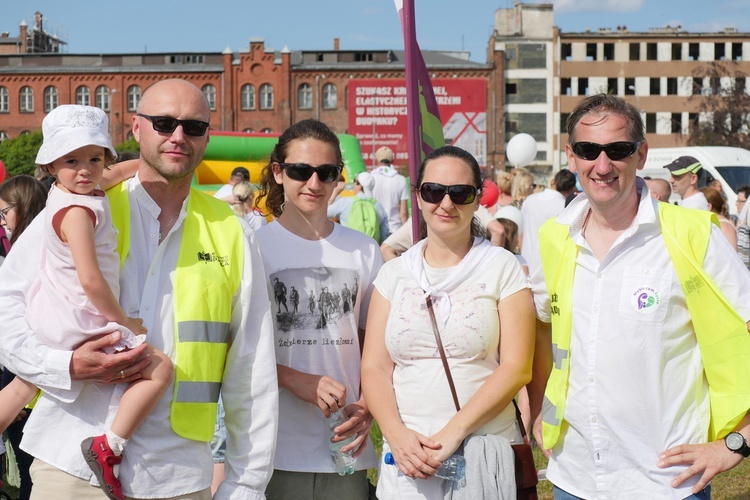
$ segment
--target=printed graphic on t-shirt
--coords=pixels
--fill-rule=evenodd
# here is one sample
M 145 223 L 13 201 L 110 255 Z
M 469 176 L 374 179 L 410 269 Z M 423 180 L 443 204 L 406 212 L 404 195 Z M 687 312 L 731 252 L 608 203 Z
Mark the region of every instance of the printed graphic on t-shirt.
M 287 337 L 286 333 L 299 331 L 322 330 L 339 331 L 338 323 L 354 313 L 359 285 L 358 273 L 351 269 L 320 267 L 319 268 L 285 269 L 271 274 L 272 306 L 277 337 Z

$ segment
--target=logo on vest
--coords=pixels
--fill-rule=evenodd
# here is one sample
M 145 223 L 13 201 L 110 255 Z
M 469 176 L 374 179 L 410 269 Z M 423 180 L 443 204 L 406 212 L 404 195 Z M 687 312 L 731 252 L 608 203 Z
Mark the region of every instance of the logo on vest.
M 197 252 L 198 260 L 206 263 L 213 262 L 217 262 L 223 267 L 228 266 L 229 264 L 228 256 L 217 256 L 215 252 L 201 252 Z
M 636 311 L 641 314 L 648 315 L 655 313 L 660 304 L 660 300 L 659 293 L 651 287 L 639 287 L 631 296 L 631 303 Z

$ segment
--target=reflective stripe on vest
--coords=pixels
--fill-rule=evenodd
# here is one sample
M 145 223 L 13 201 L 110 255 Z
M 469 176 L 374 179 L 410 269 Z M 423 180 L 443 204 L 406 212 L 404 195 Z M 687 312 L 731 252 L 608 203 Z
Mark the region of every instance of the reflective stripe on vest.
M 237 217 L 226 203 L 191 189 L 174 278 L 175 364 L 174 392 L 170 418 L 174 433 L 189 439 L 208 442 L 213 438 L 217 407 L 226 358 L 230 329 L 232 299 L 239 287 L 244 263 L 244 233 Z M 130 247 L 130 207 L 127 189 L 123 183 L 108 191 L 113 214 L 113 222 L 118 229 L 118 250 L 123 265 Z
M 709 442 L 721 438 L 736 427 L 750 407 L 750 337 L 746 324 L 731 306 L 718 288 L 706 274 L 702 265 L 710 237 L 711 223 L 719 225 L 716 216 L 706 211 L 686 209 L 659 202 L 659 216 L 662 234 L 686 298 L 709 387 L 711 418 L 708 431 Z M 542 415 L 544 446 L 550 449 L 557 443 L 566 426 L 563 418 L 568 387 L 569 365 L 569 350 L 572 327 L 572 291 L 578 247 L 570 237 L 569 226 L 559 224 L 553 219 L 543 225 L 539 234 L 539 245 L 544 273 L 551 304 L 553 351 L 554 362 L 546 390 Z

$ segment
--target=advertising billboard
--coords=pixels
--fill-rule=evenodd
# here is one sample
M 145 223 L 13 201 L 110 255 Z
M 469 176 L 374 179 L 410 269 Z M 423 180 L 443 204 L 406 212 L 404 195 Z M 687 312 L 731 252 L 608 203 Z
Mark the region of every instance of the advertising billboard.
M 406 95 L 405 79 L 350 79 L 348 85 L 348 133 L 354 135 L 359 139 L 366 164 L 370 169 L 375 163 L 374 153 L 380 146 L 388 146 L 396 153 L 396 166 L 406 171 L 408 163 Z M 433 79 L 432 83 L 438 105 L 446 143 L 461 147 L 474 155 L 481 166 L 486 165 L 487 138 L 486 133 L 486 79 L 476 79 L 456 78 L 452 79 Z

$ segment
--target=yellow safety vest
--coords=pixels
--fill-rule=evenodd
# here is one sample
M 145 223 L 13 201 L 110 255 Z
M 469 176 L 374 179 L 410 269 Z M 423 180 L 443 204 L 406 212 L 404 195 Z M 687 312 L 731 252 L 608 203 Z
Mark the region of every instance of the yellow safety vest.
M 225 365 L 232 308 L 232 299 L 240 285 L 244 261 L 244 234 L 240 222 L 227 203 L 213 198 L 199 191 L 191 189 L 174 278 L 174 312 L 176 353 L 174 391 L 170 417 L 173 431 L 186 439 L 209 442 L 213 437 L 219 393 Z M 122 183 L 108 191 L 112 212 L 113 223 L 118 231 L 118 249 L 121 267 L 125 261 L 130 247 L 130 206 L 126 184 Z
M 750 338 L 745 321 L 741 318 L 703 269 L 703 263 L 711 233 L 711 224 L 719 224 L 715 215 L 706 211 L 686 209 L 659 202 L 659 216 L 662 234 L 677 275 L 683 289 L 699 347 L 708 385 L 711 416 L 708 432 L 709 442 L 718 439 L 732 431 L 750 409 Z M 539 245 L 544 273 L 551 304 L 553 365 L 546 389 L 543 414 L 543 437 L 545 447 L 552 448 L 558 441 L 566 425 L 564 418 L 570 362 L 570 344 L 572 325 L 572 293 L 578 247 L 570 237 L 569 226 L 560 224 L 553 219 L 543 225 L 539 234 Z

